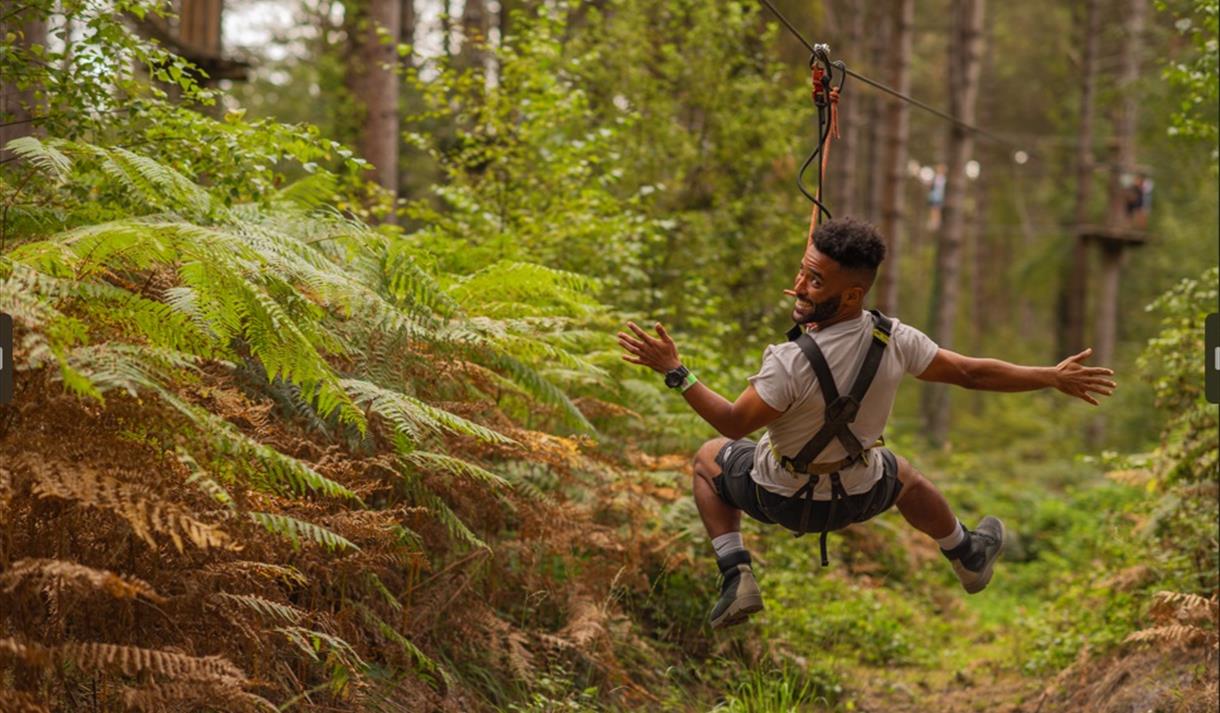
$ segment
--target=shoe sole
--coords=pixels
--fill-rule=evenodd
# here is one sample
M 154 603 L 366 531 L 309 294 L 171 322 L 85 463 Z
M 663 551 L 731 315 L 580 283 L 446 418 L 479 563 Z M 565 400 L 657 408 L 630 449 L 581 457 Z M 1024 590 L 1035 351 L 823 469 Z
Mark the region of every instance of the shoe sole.
M 739 598 L 730 606 L 720 618 L 710 622 L 713 629 L 724 628 L 745 622 L 751 615 L 764 609 L 762 598 L 759 593 L 758 595 L 746 595 Z
M 1005 548 L 1007 540 L 1006 535 L 1006 529 L 1002 521 L 996 518 L 997 523 L 999 524 L 1000 546 L 995 556 L 987 565 L 984 569 L 979 579 L 974 581 L 970 586 L 963 585 L 967 594 L 975 594 L 980 592 L 987 587 L 992 577 L 994 565 L 1000 558 Z

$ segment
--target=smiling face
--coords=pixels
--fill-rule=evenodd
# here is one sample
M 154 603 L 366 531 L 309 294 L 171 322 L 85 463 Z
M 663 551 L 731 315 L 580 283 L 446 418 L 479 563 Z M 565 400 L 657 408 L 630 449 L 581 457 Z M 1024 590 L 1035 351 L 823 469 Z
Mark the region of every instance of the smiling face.
M 823 325 L 856 315 L 862 307 L 863 298 L 871 282 L 871 276 L 861 274 L 861 270 L 847 270 L 836 261 L 818 250 L 816 246 L 810 245 L 804 256 L 794 285 L 795 301 L 791 319 L 798 324 L 818 323 Z

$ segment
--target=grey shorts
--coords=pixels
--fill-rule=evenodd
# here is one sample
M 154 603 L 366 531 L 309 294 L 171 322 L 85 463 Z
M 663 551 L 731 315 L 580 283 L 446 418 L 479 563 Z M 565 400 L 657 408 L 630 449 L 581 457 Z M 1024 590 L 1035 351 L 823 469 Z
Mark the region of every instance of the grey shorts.
M 896 459 L 892 452 L 885 448 L 876 449 L 882 459 L 882 476 L 869 491 L 844 497 L 833 510 L 833 519 L 831 519 L 831 502 L 779 495 L 761 487 L 751 477 L 757 443 L 748 439 L 739 439 L 726 444 L 718 453 L 715 460 L 722 470 L 712 481 L 718 495 L 724 502 L 763 523 L 779 524 L 795 532 L 818 532 L 839 530 L 853 523 L 869 520 L 892 507 L 902 489 L 902 485 L 897 476 L 898 470 Z M 804 528 L 800 527 L 807 503 L 809 510 Z M 730 454 L 725 458 L 726 449 Z

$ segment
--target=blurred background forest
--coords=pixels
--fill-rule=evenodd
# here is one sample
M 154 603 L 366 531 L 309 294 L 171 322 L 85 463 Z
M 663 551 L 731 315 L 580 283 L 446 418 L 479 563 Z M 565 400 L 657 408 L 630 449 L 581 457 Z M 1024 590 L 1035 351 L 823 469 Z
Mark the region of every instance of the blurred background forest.
M 689 456 L 712 432 L 651 374 L 622 363 L 612 336 L 626 319 L 665 322 L 698 377 L 731 398 L 789 325 L 789 287 L 805 242 L 809 205 L 795 187 L 796 170 L 817 141 L 806 49 L 757 2 L 619 0 L 0 0 L 0 311 L 14 316 L 15 399 L 0 411 L 0 710 L 247 710 L 1205 711 L 1216 710 L 1220 483 L 1216 408 L 1203 399 L 1203 316 L 1218 309 L 1217 0 L 774 2 L 803 33 L 852 70 L 985 130 L 956 125 L 849 76 L 823 189 L 830 211 L 876 222 L 890 245 L 873 303 L 959 352 L 1046 366 L 1091 345 L 1094 363 L 1114 368 L 1120 389 L 1096 409 L 1054 393 L 982 394 L 906 385 L 885 437 L 939 484 L 969 522 L 987 511 L 1008 521 L 1014 538 L 988 592 L 966 599 L 937 551 L 892 512 L 832 539 L 832 567 L 819 570 L 810 540 L 748 527 L 768 608 L 747 626 L 714 635 L 703 620 L 717 590 L 711 551 L 689 498 Z

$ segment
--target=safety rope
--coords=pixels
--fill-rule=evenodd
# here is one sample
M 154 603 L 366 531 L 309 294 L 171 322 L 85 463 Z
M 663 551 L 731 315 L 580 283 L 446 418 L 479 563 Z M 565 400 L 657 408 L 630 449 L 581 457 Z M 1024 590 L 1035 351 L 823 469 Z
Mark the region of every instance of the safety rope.
M 797 185 L 802 194 L 813 203 L 807 240 L 807 246 L 812 243 L 813 233 L 823 218 L 829 219 L 834 217 L 826 206 L 824 195 L 824 180 L 828 164 L 830 139 L 839 137 L 838 118 L 838 103 L 845 78 L 843 62 L 829 62 L 829 49 L 824 45 L 817 45 L 810 59 L 811 77 L 811 98 L 817 112 L 817 144 L 802 164 L 797 175 Z M 811 193 L 804 183 L 804 173 L 817 161 L 817 188 Z M 839 70 L 840 81 L 835 85 L 833 80 L 835 68 Z
M 1021 147 L 991 132 L 968 123 L 948 113 L 944 112 L 868 77 L 842 66 L 841 70 L 845 76 L 850 76 L 899 100 L 910 104 L 968 131 L 975 133 L 994 142 L 1004 145 L 1016 150 L 1023 150 Z M 760 0 L 803 45 L 812 53 L 816 51 L 817 46 L 808 41 L 769 0 Z

